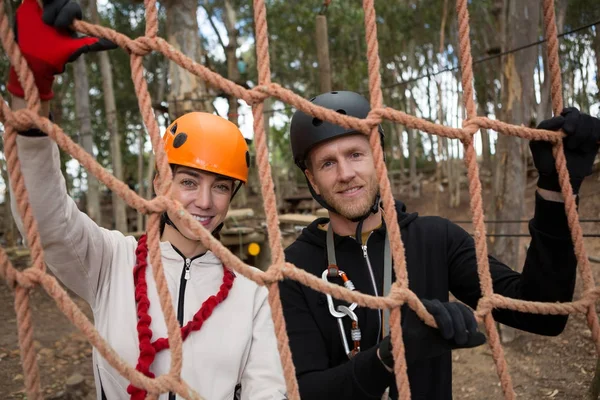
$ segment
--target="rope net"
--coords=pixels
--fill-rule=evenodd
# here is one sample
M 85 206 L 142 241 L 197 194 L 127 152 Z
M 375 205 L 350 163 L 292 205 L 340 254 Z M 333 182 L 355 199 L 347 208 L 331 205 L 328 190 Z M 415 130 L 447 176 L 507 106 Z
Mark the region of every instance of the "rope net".
M 246 277 L 267 288 L 289 399 L 300 399 L 281 306 L 277 282 L 285 278 L 293 279 L 316 290 L 364 307 L 391 310 L 390 322 L 397 384 L 400 399 L 410 399 L 400 320 L 400 306 L 406 303 L 429 325 L 435 327 L 434 320 L 414 293 L 409 290 L 404 248 L 377 127 L 384 119 L 439 136 L 458 139 L 462 142 L 468 174 L 470 201 L 479 274 L 482 295 L 475 313 L 478 321 L 483 322 L 505 399 L 514 399 L 515 395 L 497 329 L 491 312 L 495 307 L 541 314 L 585 313 L 597 351 L 600 356 L 600 327 L 595 307 L 600 291 L 595 285 L 585 248 L 562 145 L 563 133 L 527 128 L 477 116 L 473 93 L 473 79 L 467 0 L 457 0 L 463 96 L 467 116 L 460 129 L 438 125 L 390 108 L 383 107 L 374 0 L 362 0 L 365 18 L 371 111 L 365 119 L 349 117 L 313 104 L 271 80 L 265 0 L 253 0 L 259 83 L 254 89 L 248 90 L 224 78 L 176 50 L 157 35 L 158 23 L 156 1 L 145 0 L 146 27 L 144 36 L 131 39 L 113 30 L 77 20 L 73 26 L 78 32 L 110 39 L 129 53 L 133 80 L 144 122 L 150 136 L 158 170 L 163 179 L 154 200 L 143 199 L 108 172 L 85 151 L 70 139 L 59 126 L 38 115 L 40 101 L 33 77 L 15 42 L 4 7 L 4 2 L 0 2 L 0 40 L 25 90 L 28 108 L 13 112 L 0 96 L 0 120 L 5 126 L 5 153 L 9 172 L 31 252 L 32 264 L 22 272 L 14 268 L 4 249 L 0 247 L 0 275 L 14 290 L 19 342 L 26 391 L 29 399 L 43 399 L 33 340 L 33 327 L 29 302 L 31 289 L 39 285 L 53 298 L 59 308 L 109 363 L 134 385 L 148 391 L 148 398 L 156 399 L 159 394 L 171 391 L 185 398 L 196 399 L 201 397 L 180 377 L 182 366 L 182 338 L 163 272 L 159 247 L 159 214 L 167 210 L 182 216 L 184 222 L 223 263 Z M 16 132 L 33 128 L 41 130 L 139 213 L 150 214 L 147 231 L 149 255 L 169 336 L 171 363 L 169 373 L 156 378 L 147 377 L 128 364 L 109 346 L 55 278 L 46 273 L 43 250 L 21 171 L 16 145 Z M 286 262 L 284 258 L 263 118 L 263 102 L 271 96 L 318 118 L 368 134 L 376 162 L 377 175 L 385 210 L 384 218 L 389 231 L 396 280 L 387 297 L 370 296 L 329 283 Z M 176 201 L 169 197 L 172 180 L 158 125 L 154 117 L 142 63 L 143 56 L 157 50 L 180 66 L 200 77 L 209 84 L 252 105 L 258 167 L 273 263 L 266 271 L 259 271 L 242 262 L 207 231 Z M 473 138 L 480 128 L 491 129 L 506 135 L 552 142 L 569 225 L 584 291 L 580 299 L 567 303 L 545 303 L 514 300 L 494 293 L 489 269 L 481 185 Z M 553 0 L 543 0 L 545 33 L 547 41 L 553 111 L 558 115 L 563 107 L 557 33 Z

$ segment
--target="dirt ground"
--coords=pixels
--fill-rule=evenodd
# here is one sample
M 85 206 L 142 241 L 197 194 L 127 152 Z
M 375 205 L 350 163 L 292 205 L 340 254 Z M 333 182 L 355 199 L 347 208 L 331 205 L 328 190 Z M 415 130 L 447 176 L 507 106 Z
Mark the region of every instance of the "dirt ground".
M 520 399 L 584 399 L 594 373 L 596 358 L 589 330 L 582 315 L 571 316 L 565 332 L 558 337 L 548 338 L 520 332 L 515 340 L 503 346 L 516 393 Z M 35 289 L 32 295 L 32 304 L 34 317 L 35 341 L 45 397 L 53 400 L 94 399 L 94 394 L 91 355 L 91 348 L 84 338 L 59 311 L 52 299 L 43 290 Z M 454 363 L 454 399 L 503 399 L 502 392 L 489 347 L 483 346 L 475 349 L 455 351 L 453 355 Z M 0 284 L 0 378 L 0 399 L 25 399 L 23 376 L 19 355 L 14 304 L 11 290 L 4 284 Z M 448 209 L 445 194 L 441 196 L 440 208 L 432 203 L 434 186 L 425 184 L 421 200 L 407 200 L 408 209 L 425 215 L 438 214 L 451 219 L 469 219 L 468 197 L 465 190 L 460 208 Z M 591 185 L 584 186 L 580 205 L 581 218 L 600 218 L 600 182 L 595 176 Z M 72 382 L 84 379 L 85 389 L 74 396 L 65 394 L 68 379 Z M 588 238 L 586 244 L 589 255 L 600 257 L 600 238 Z M 600 233 L 600 223 L 582 225 L 585 233 Z M 91 319 L 91 312 L 85 302 L 73 296 L 77 303 Z M 600 264 L 592 264 L 597 280 L 600 279 Z M 527 218 L 531 216 L 532 205 L 529 201 Z

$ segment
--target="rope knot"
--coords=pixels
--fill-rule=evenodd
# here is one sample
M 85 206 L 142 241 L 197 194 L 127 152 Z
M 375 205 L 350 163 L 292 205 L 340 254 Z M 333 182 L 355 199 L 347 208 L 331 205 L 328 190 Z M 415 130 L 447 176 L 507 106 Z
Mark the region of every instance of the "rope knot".
M 21 109 L 7 114 L 5 124 L 12 127 L 17 131 L 25 131 L 30 129 L 43 127 L 43 119 L 35 112 L 29 109 Z
M 247 90 L 248 98 L 250 101 L 250 105 L 254 105 L 262 102 L 268 98 L 270 97 L 270 95 L 268 91 L 268 86 L 266 85 L 260 85 L 248 91 Z
M 411 292 L 397 284 L 396 281 L 391 287 L 389 293 L 387 297 L 390 300 L 391 304 L 388 304 L 391 308 L 400 307 L 409 300 L 411 296 Z
M 600 297 L 600 287 L 594 287 L 590 289 L 583 292 L 582 297 L 584 299 L 588 300 L 593 303 L 597 301 Z
M 37 285 L 41 280 L 42 275 L 46 275 L 42 271 L 34 267 L 30 267 L 22 271 L 16 271 L 16 282 L 13 283 L 14 287 L 18 285 L 26 289 L 31 289 Z
M 472 136 L 478 132 L 480 128 L 479 124 L 477 123 L 476 119 L 467 119 L 462 122 L 462 131 L 466 137 L 472 138 Z
M 488 314 L 493 310 L 494 306 L 494 302 L 493 297 L 494 295 L 487 297 L 483 297 L 479 300 L 475 314 L 478 319 L 483 317 Z
M 369 124 L 370 128 L 375 127 L 382 123 L 383 119 L 383 115 L 385 110 L 385 107 L 379 107 L 371 110 L 368 114 L 364 121 Z
M 138 38 L 128 43 L 128 49 L 134 54 L 138 56 L 144 56 L 149 53 L 153 50 L 152 44 L 156 39 L 149 37 L 143 36 Z
M 287 276 L 283 271 L 287 268 L 293 267 L 293 264 L 287 263 L 279 263 L 277 264 L 272 264 L 264 274 L 263 277 L 264 277 L 263 281 L 270 283 L 276 283 L 283 280 Z

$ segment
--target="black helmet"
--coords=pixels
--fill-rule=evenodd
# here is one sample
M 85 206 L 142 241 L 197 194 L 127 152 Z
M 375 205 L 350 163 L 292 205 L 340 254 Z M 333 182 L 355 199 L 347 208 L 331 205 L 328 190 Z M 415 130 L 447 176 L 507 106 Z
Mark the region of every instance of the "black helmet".
M 290 129 L 291 146 L 295 164 L 303 171 L 307 168 L 305 162 L 309 152 L 315 145 L 333 138 L 362 132 L 353 129 L 349 129 L 339 126 L 304 113 L 303 111 L 297 110 L 292 117 Z M 357 93 L 349 91 L 333 91 L 313 97 L 310 101 L 315 104 L 323 107 L 335 110 L 339 113 L 358 118 L 366 118 L 371 109 L 369 102 L 366 98 Z M 383 145 L 383 131 L 380 124 L 379 129 L 381 136 L 382 147 Z
M 348 129 L 322 120 L 298 110 L 292 115 L 290 130 L 291 145 L 294 161 L 303 172 L 307 169 L 305 161 L 311 149 L 318 144 L 334 138 L 362 132 L 354 129 Z M 316 105 L 335 110 L 339 113 L 358 118 L 366 118 L 371 109 L 369 102 L 366 98 L 357 93 L 349 91 L 333 91 L 313 97 L 310 101 Z M 309 189 L 314 199 L 325 208 L 334 212 L 338 212 L 319 195 L 315 191 L 306 176 Z M 379 208 L 380 197 L 378 193 L 371 208 L 367 214 L 357 219 L 357 221 L 362 221 L 371 213 L 376 213 Z M 379 131 L 381 138 L 381 145 L 384 146 L 384 133 L 380 124 Z M 360 222 L 358 229 L 362 227 Z

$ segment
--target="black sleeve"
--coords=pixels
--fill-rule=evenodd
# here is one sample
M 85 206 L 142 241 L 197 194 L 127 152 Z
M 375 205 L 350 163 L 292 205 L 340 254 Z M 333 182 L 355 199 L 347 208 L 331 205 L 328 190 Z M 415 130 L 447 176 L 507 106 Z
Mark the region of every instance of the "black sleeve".
M 536 192 L 536 200 L 534 217 L 529 224 L 531 241 L 522 273 L 518 273 L 493 257 L 488 257 L 494 292 L 510 298 L 532 301 L 551 302 L 569 302 L 573 298 L 576 276 L 576 261 L 563 204 L 544 200 Z M 458 299 L 475 308 L 481 295 L 478 274 L 474 240 L 467 232 L 455 224 L 448 222 L 447 235 L 450 290 Z M 524 313 L 503 309 L 495 309 L 493 315 L 497 321 L 515 328 L 543 335 L 559 335 L 567 323 L 568 315 L 553 316 Z
M 327 346 L 311 313 L 305 299 L 301 285 L 293 280 L 284 280 L 280 285 L 280 293 L 289 341 L 298 381 L 301 398 L 314 400 L 325 399 L 380 399 L 386 388 L 393 383 L 394 375 L 386 370 L 376 354 L 377 346 L 362 351 L 346 363 L 335 367 L 330 366 Z

